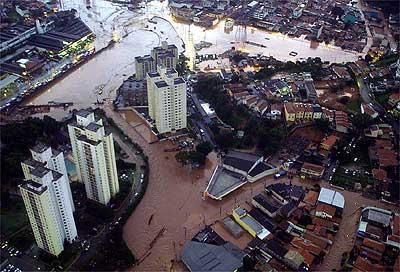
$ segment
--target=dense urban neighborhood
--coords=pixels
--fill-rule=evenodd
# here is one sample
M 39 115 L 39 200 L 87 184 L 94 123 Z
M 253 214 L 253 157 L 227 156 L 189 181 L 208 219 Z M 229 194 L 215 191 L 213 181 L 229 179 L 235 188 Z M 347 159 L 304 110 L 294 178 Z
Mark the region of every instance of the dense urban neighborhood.
M 392 1 L 348 0 L 331 1 L 253 0 L 84 0 L 0 0 L 0 95 L 1 213 L 0 270 L 5 272 L 38 271 L 400 271 L 400 166 L 399 162 L 400 78 L 399 40 L 400 28 L 399 6 Z

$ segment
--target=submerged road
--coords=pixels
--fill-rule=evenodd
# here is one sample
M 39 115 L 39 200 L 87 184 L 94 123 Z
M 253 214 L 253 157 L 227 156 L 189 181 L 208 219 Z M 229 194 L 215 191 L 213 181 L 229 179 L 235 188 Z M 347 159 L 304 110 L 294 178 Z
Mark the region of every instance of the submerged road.
M 204 199 L 202 193 L 206 187 L 209 178 L 219 159 L 214 152 L 210 154 L 204 169 L 191 169 L 187 166 L 183 167 L 174 159 L 174 153 L 167 153 L 162 151 L 168 146 L 168 142 L 149 144 L 141 137 L 135 129 L 126 122 L 118 112 L 113 111 L 110 105 L 105 105 L 104 108 L 108 116 L 112 118 L 125 132 L 128 136 L 141 145 L 145 153 L 149 158 L 150 169 L 149 184 L 145 195 L 140 203 L 129 219 L 124 227 L 124 238 L 127 244 L 137 258 L 141 260 L 140 264 L 131 269 L 135 271 L 152 271 L 169 270 L 174 263 L 170 260 L 179 260 L 185 239 L 190 239 L 205 226 L 224 218 L 235 207 L 239 205 L 245 207 L 252 197 L 264 190 L 265 185 L 280 182 L 289 182 L 284 179 L 277 180 L 272 177 L 268 177 L 254 183 L 247 184 L 220 201 L 216 201 L 208 198 Z M 342 191 L 346 202 L 341 226 L 331 250 L 320 267 L 320 271 L 328 271 L 334 268 L 339 269 L 341 254 L 345 251 L 351 250 L 359 216 L 357 210 L 362 206 L 373 205 L 398 211 L 396 207 L 363 197 L 358 193 Z M 303 181 L 298 178 L 294 178 L 291 183 L 308 187 L 313 185 Z M 228 236 L 224 237 L 244 248 L 247 244 Z M 322 181 L 321 186 L 329 187 L 328 183 Z

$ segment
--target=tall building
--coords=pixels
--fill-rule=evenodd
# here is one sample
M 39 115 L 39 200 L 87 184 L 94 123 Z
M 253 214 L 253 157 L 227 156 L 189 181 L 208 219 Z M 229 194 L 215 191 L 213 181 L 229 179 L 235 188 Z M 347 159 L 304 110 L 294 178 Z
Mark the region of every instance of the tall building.
M 75 209 L 72 197 L 65 161 L 63 153 L 55 149 L 53 149 L 41 143 L 39 143 L 30 150 L 32 158 L 25 161 L 21 163 L 22 169 L 24 174 L 25 180 L 31 180 L 31 171 L 36 167 L 42 165 L 63 175 L 67 182 L 67 191 L 65 195 L 68 196 L 69 200 L 68 202 L 71 206 L 72 211 L 75 211 Z
M 141 80 L 145 78 L 147 73 L 155 70 L 154 66 L 155 64 L 154 59 L 149 55 L 144 55 L 146 56 L 141 56 L 135 57 L 135 76 L 137 80 Z
M 154 120 L 159 133 L 164 133 L 178 130 L 186 127 L 187 123 L 186 88 L 186 82 L 179 76 L 175 69 L 158 66 L 157 68 L 158 72 L 151 72 L 147 74 L 147 87 L 148 95 L 149 115 Z
M 96 119 L 93 112 L 85 110 L 81 110 L 76 113 L 76 119 L 73 123 L 68 125 L 68 129 L 70 138 L 78 176 L 78 179 L 85 184 L 86 193 L 88 198 L 105 205 L 109 203 L 110 199 L 119 192 L 119 184 L 118 180 L 115 156 L 113 137 L 111 133 L 106 133 L 101 119 Z
M 162 65 L 167 68 L 171 68 L 176 69 L 177 64 L 179 55 L 178 54 L 178 48 L 174 45 L 168 45 L 166 41 L 163 41 L 161 46 L 153 48 L 150 55 L 140 56 L 136 57 L 135 60 L 136 80 L 142 80 L 146 78 L 147 73 L 152 72 L 157 72 L 157 65 Z
M 151 57 L 154 59 L 155 63 L 154 69 L 155 68 L 159 65 L 161 65 L 167 68 L 171 68 L 176 69 L 177 64 L 179 55 L 178 54 L 178 50 L 176 46 L 172 44 L 168 45 L 166 41 L 163 41 L 161 46 L 153 48 L 151 52 Z
M 77 231 L 73 215 L 74 207 L 70 186 L 66 170 L 63 153 L 52 149 L 42 144 L 39 144 L 31 149 L 32 158 L 21 163 L 26 182 L 26 184 L 20 186 L 21 192 L 35 239 L 39 247 L 52 254 L 58 256 L 63 249 L 64 241 L 73 242 L 77 236 Z
M 49 187 L 29 180 L 29 182 L 20 186 L 21 194 L 23 198 L 28 216 L 34 235 L 38 247 L 56 256 L 58 256 L 63 250 L 63 243 L 62 234 L 58 226 L 58 222 L 57 213 L 53 205 L 49 205 L 53 200 Z

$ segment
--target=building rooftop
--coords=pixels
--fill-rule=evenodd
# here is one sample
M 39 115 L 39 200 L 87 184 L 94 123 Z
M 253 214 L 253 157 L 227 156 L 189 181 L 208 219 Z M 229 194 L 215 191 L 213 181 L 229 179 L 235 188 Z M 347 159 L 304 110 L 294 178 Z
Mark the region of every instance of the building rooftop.
M 34 160 L 31 158 L 28 159 L 23 162 L 23 163 L 31 167 L 35 168 L 41 166 L 45 166 L 45 163 L 39 162 L 38 161 Z
M 51 171 L 53 176 L 53 181 L 56 181 L 60 179 L 63 175 L 60 173 L 56 171 L 53 170 Z
M 162 46 L 154 47 L 153 50 L 158 50 L 173 49 L 177 49 L 176 45 L 174 44 L 167 44 L 169 45 L 164 46 L 166 45 Z
M 27 26 L 21 25 L 14 25 L 16 26 L 5 27 L 7 28 L 2 28 L 2 29 L 0 33 L 0 42 L 2 43 L 12 39 L 33 28 Z
M 344 198 L 342 194 L 336 191 L 322 187 L 318 198 L 318 202 L 326 203 L 327 204 L 340 208 L 344 209 L 345 202 Z
M 391 221 L 392 216 L 390 214 L 381 212 L 378 210 L 373 209 L 369 209 L 368 212 L 367 218 L 366 219 L 370 222 L 376 222 L 386 226 L 389 226 Z
M 28 181 L 28 182 L 22 185 L 21 184 L 21 189 L 22 188 L 31 192 L 35 194 L 40 195 L 44 193 L 47 189 L 47 186 L 41 184 L 33 181 Z
M 217 166 L 212 176 L 206 189 L 207 194 L 212 198 L 220 200 L 226 195 L 240 187 L 246 183 L 246 181 L 243 176 L 223 168 L 224 167 Z
M 93 34 L 89 27 L 79 18 L 67 11 L 61 11 L 56 14 L 53 18 L 55 22 L 55 28 L 43 34 L 36 34 L 29 38 L 28 44 L 49 50 L 57 52 L 61 51 L 71 44 L 85 37 L 89 36 Z
M 270 232 L 265 228 L 257 221 L 247 213 L 247 211 L 240 207 L 238 207 L 232 211 L 236 220 L 235 214 L 238 215 L 240 221 L 249 228 L 253 230 L 256 234 L 258 238 L 263 239 L 267 237 L 267 236 L 272 233 Z
M 102 126 L 97 124 L 97 123 L 92 122 L 90 123 L 86 126 L 86 130 L 87 129 L 93 132 L 97 132 L 98 130 L 102 128 Z
M 252 177 L 257 176 L 259 174 L 271 169 L 275 168 L 275 167 L 269 164 L 262 162 L 260 163 L 259 163 L 247 174 Z
M 187 267 L 190 271 L 234 271 L 239 268 L 243 266 L 243 258 L 244 254 L 234 245 L 228 242 L 225 244 L 220 246 L 203 243 L 192 241 L 186 241 L 183 248 L 182 260 Z
M 336 211 L 335 207 L 324 203 L 321 203 L 316 206 L 316 212 L 319 212 L 324 213 L 332 217 L 334 217 Z
M 81 109 L 77 111 L 76 114 L 78 116 L 86 118 L 87 117 L 91 114 L 94 113 L 85 109 Z
M 224 164 L 228 165 L 234 168 L 247 172 L 251 169 L 256 162 L 257 161 L 263 157 L 254 154 L 242 152 L 234 151 L 229 151 L 227 155 L 225 156 L 224 160 Z
M 31 171 L 31 174 L 37 177 L 41 178 L 45 176 L 50 170 L 49 169 L 42 166 L 39 166 L 37 167 Z
M 160 74 L 157 72 L 148 72 L 147 75 L 151 78 L 160 77 Z
M 52 154 L 53 156 L 57 156 L 62 152 L 56 149 L 52 149 Z
M 143 56 L 139 56 L 135 57 L 135 60 L 139 62 L 139 63 L 147 61 L 152 61 L 154 60 L 152 56 L 150 55 L 145 55 Z
M 274 240 L 267 240 L 259 246 L 260 249 L 267 252 L 273 252 L 273 254 L 282 258 L 285 256 L 288 251 L 287 249 L 280 245 L 281 244 Z
M 269 217 L 259 209 L 257 208 L 253 208 L 248 212 L 250 216 L 251 216 L 257 221 L 265 228 L 272 233 L 273 232 L 276 230 L 277 226 L 275 222 L 272 218 Z
M 180 77 L 174 79 L 174 83 L 175 85 L 180 84 L 182 84 L 186 82 Z
M 211 244 L 219 246 L 225 244 L 226 242 L 222 237 L 218 235 L 218 234 L 214 229 L 209 226 L 206 226 L 206 227 L 197 233 L 192 239 L 192 241 L 194 241 L 202 243 Z
M 259 194 L 254 197 L 253 196 L 253 201 L 257 202 L 260 205 L 264 208 L 269 212 L 272 213 L 276 213 L 274 212 L 278 211 L 281 206 L 277 201 L 270 201 L 269 198 L 268 198 L 262 194 Z
M 155 85 L 159 88 L 163 88 L 168 86 L 168 84 L 163 80 L 161 81 L 159 81 L 155 82 Z
M 41 153 L 45 151 L 49 148 L 48 146 L 40 142 L 39 143 L 35 145 L 35 146 L 31 148 L 31 150 L 37 153 Z
M 102 143 L 101 141 L 94 141 L 89 139 L 84 135 L 80 135 L 77 139 L 79 140 L 87 143 L 94 146 L 98 145 Z
M 273 183 L 275 184 L 271 184 L 266 187 L 266 191 L 270 191 L 274 192 L 283 198 L 288 200 L 292 198 L 293 199 L 298 200 L 303 198 L 304 194 L 304 189 L 301 187 L 303 186 L 285 184 L 283 183 Z
M 317 165 L 312 163 L 304 162 L 302 166 L 302 169 L 310 170 L 314 172 L 321 173 L 323 172 L 325 168 L 323 166 Z
M 223 226 L 236 238 L 240 237 L 243 233 L 244 231 L 231 217 L 228 217 L 224 218 L 222 222 L 223 222 Z

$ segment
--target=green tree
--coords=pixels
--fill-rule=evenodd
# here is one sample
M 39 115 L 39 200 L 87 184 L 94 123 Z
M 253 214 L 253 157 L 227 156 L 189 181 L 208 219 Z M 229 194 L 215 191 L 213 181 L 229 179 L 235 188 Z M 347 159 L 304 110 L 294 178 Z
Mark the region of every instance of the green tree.
M 179 57 L 178 62 L 176 67 L 176 71 L 177 71 L 179 76 L 182 76 L 186 74 L 189 70 L 187 63 L 188 59 L 189 60 L 185 55 L 181 54 Z
M 190 151 L 188 154 L 190 162 L 193 164 L 205 165 L 206 157 L 203 153 L 195 151 Z
M 213 149 L 213 148 L 212 144 L 207 141 L 204 141 L 200 143 L 196 146 L 196 151 L 201 153 L 205 155 L 203 156 L 207 156 Z
M 189 160 L 189 155 L 187 151 L 179 151 L 179 152 L 175 154 L 175 158 L 177 161 L 178 162 L 182 164 L 183 167 L 185 165 L 188 164 Z
M 354 127 L 358 132 L 362 131 L 367 128 L 371 125 L 374 124 L 374 120 L 368 115 L 359 113 L 361 114 L 355 114 L 351 119 L 352 123 Z
M 315 122 L 316 127 L 323 132 L 326 133 L 330 131 L 330 124 L 329 120 L 325 119 L 317 119 Z

